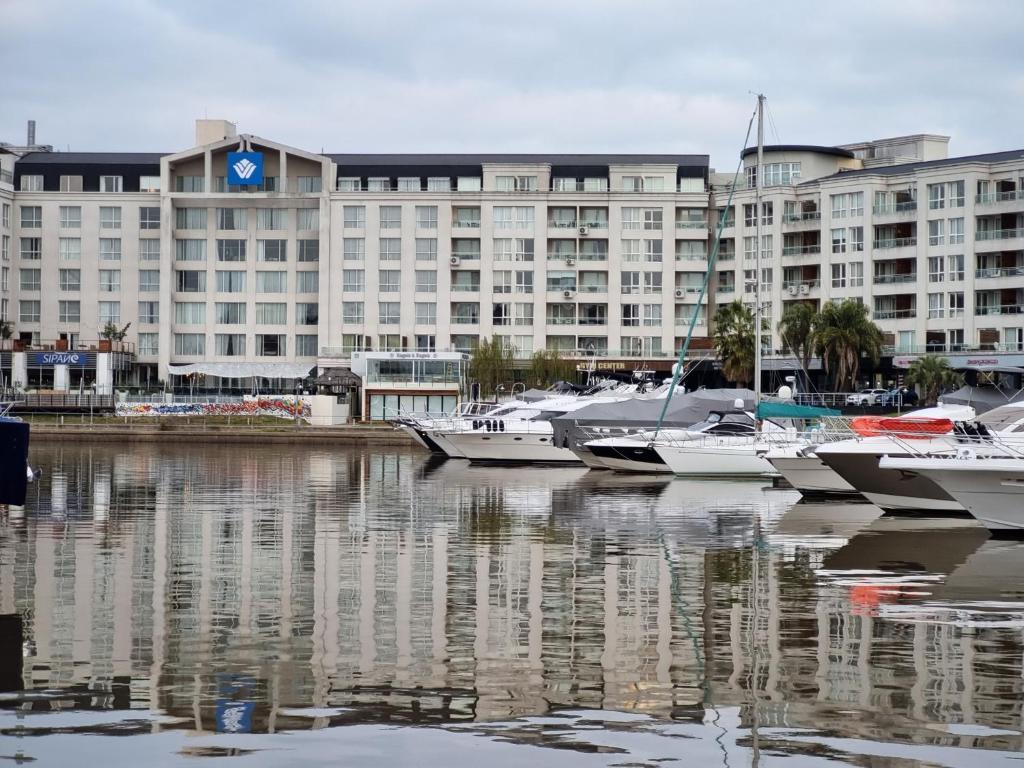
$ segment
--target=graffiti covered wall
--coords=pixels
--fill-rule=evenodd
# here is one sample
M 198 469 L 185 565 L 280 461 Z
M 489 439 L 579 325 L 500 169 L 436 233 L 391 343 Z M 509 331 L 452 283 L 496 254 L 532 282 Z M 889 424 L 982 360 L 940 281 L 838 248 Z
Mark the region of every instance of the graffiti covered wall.
M 308 420 L 310 416 L 310 404 L 305 401 L 296 402 L 296 398 L 292 396 L 269 397 L 247 396 L 240 402 L 174 403 L 130 403 L 120 402 L 116 404 L 116 415 L 121 416 L 202 416 L 273 417 L 292 420 L 298 416 Z

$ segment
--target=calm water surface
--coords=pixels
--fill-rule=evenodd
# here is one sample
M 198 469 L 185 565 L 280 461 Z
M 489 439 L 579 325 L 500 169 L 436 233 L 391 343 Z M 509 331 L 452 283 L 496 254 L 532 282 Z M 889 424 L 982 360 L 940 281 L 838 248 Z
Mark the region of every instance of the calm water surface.
M 20 613 L 24 621 L 24 660 L 0 659 L 21 668 L 25 692 L 0 694 L 0 757 L 40 765 L 288 765 L 615 766 L 1020 765 L 1024 743 L 1024 544 L 992 540 L 970 521 L 881 520 L 869 504 L 798 504 L 798 495 L 752 483 L 701 482 L 620 476 L 577 469 L 500 469 L 436 462 L 413 450 L 147 446 L 95 448 L 36 444 L 32 459 L 45 473 L 25 509 L 0 510 L 0 614 Z

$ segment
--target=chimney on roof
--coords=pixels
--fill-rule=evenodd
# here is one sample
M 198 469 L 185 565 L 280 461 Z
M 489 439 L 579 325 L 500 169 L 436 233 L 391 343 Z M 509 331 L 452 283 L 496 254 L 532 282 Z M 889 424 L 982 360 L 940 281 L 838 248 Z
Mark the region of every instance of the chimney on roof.
M 29 119 L 27 125 L 27 146 L 31 147 L 36 144 L 36 121 L 33 119 Z
M 217 142 L 227 138 L 233 138 L 237 136 L 237 130 L 235 124 L 226 120 L 210 119 L 197 119 L 195 122 L 196 145 L 201 146 Z

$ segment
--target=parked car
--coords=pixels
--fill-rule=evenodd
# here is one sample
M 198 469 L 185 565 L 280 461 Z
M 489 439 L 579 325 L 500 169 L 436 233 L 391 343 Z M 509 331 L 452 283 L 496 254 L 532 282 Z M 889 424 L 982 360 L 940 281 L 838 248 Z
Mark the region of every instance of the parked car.
M 874 405 L 878 400 L 878 398 L 888 393 L 888 390 L 877 388 L 867 388 L 851 394 L 846 397 L 846 405 L 861 406 L 865 406 Z
M 889 407 L 894 408 L 901 407 L 905 408 L 917 405 L 919 397 L 915 390 L 904 387 L 891 390 L 887 392 L 878 399 L 878 404 L 884 407 Z

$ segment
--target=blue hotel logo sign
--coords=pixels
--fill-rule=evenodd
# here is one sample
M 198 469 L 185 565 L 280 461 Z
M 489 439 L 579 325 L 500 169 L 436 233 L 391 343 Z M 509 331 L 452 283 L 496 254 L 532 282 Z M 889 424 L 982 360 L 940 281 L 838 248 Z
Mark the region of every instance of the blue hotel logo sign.
M 263 183 L 263 153 L 257 152 L 230 152 L 227 156 L 227 183 L 231 185 L 242 186 L 259 185 Z
M 84 365 L 86 362 L 86 354 L 75 352 L 38 352 L 33 354 L 33 363 L 38 366 L 73 365 Z

